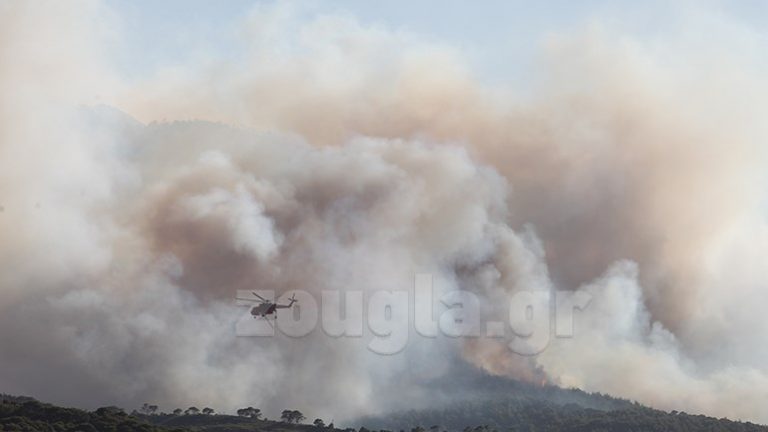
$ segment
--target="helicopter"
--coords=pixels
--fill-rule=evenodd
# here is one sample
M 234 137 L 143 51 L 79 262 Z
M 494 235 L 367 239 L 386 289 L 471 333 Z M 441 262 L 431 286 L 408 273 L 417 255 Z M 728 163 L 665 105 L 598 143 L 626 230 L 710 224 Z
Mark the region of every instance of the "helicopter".
M 253 307 L 250 312 L 254 319 L 259 317 L 264 318 L 268 318 L 273 315 L 276 319 L 277 309 L 284 309 L 291 308 L 297 301 L 294 293 L 289 300 L 289 304 L 285 305 L 278 304 L 266 299 L 253 291 L 252 293 L 257 299 L 252 299 L 237 298 L 238 300 L 242 300 L 254 302 L 259 302 L 259 304 Z

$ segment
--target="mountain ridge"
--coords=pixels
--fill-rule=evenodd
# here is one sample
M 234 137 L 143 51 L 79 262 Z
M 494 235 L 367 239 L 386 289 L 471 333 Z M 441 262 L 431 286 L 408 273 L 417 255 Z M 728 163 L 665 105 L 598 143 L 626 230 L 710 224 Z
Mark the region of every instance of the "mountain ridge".
M 578 389 L 564 389 L 553 386 L 537 386 L 509 380 L 495 383 L 495 391 L 488 390 L 489 397 L 457 400 L 441 407 L 403 411 L 364 417 L 348 422 L 356 428 L 338 428 L 319 419 L 309 424 L 221 414 L 207 415 L 199 414 L 179 415 L 162 413 L 158 414 L 142 414 L 135 411 L 129 414 L 117 407 L 103 407 L 93 411 L 59 407 L 38 401 L 31 397 L 0 394 L 0 431 L 106 432 L 177 432 L 192 431 L 215 432 L 355 432 L 391 431 L 428 432 L 496 432 L 516 431 L 537 432 L 572 432 L 595 431 L 615 432 L 638 431 L 703 431 L 768 432 L 768 426 L 676 411 L 668 412 L 644 406 L 638 403 L 597 393 L 587 393 Z

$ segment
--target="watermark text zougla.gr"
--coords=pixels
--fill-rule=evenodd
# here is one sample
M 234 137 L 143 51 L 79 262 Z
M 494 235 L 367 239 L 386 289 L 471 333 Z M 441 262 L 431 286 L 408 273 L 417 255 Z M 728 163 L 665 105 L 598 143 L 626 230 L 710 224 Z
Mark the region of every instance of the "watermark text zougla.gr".
M 574 335 L 574 316 L 577 311 L 584 310 L 591 300 L 591 295 L 584 291 L 524 290 L 511 293 L 504 305 L 494 302 L 495 311 L 502 305 L 508 310 L 503 319 L 483 320 L 483 307 L 479 295 L 465 290 L 450 290 L 435 297 L 432 274 L 416 274 L 412 290 L 322 290 L 319 299 L 307 291 L 297 290 L 284 293 L 276 300 L 274 291 L 264 290 L 250 291 L 242 290 L 237 293 L 238 305 L 248 307 L 236 324 L 236 335 L 266 337 L 275 336 L 278 332 L 290 337 L 303 337 L 320 328 L 325 335 L 335 338 L 347 337 L 356 338 L 369 337 L 367 348 L 373 352 L 385 355 L 396 354 L 405 348 L 411 336 L 433 338 L 441 336 L 455 338 L 464 337 L 505 339 L 510 350 L 521 355 L 536 355 L 546 349 L 552 337 L 569 338 Z M 278 313 L 260 314 L 270 308 L 255 309 L 262 301 L 258 296 L 272 304 L 283 306 Z

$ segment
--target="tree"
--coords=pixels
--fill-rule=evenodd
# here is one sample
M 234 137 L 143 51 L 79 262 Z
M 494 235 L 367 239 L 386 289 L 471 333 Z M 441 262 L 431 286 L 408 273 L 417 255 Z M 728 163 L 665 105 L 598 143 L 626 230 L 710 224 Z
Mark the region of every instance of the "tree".
M 325 426 L 323 419 L 317 418 L 313 421 L 313 425 L 316 427 L 320 428 L 324 428 Z
M 108 416 L 108 415 L 125 417 L 126 415 L 124 410 L 118 407 L 112 406 L 106 406 L 108 407 L 103 407 L 96 410 L 95 413 L 100 416 Z
M 182 409 L 178 408 L 177 408 L 173 410 L 172 414 L 175 416 L 179 416 L 183 413 Z
M 205 415 L 210 415 L 214 414 L 215 411 L 212 408 L 206 407 L 202 410 L 202 414 Z
M 281 419 L 286 422 L 294 424 L 302 421 L 306 418 L 300 411 L 296 410 L 284 410 L 281 415 Z
M 302 421 L 306 419 L 306 417 L 299 411 L 294 411 L 294 419 L 295 423 L 301 423 Z
M 237 415 L 243 417 L 249 417 L 254 419 L 258 419 L 260 418 L 262 414 L 260 409 L 258 409 L 251 407 L 247 407 L 249 408 L 238 409 L 237 411 Z
M 283 422 L 291 423 L 292 415 L 292 411 L 290 410 L 283 410 L 281 414 L 281 420 L 285 421 Z
M 147 403 L 144 403 L 140 409 L 139 412 L 146 415 L 153 415 L 157 413 L 158 407 L 157 405 L 151 405 Z
M 183 413 L 186 415 L 197 415 L 201 412 L 200 411 L 196 406 L 195 408 L 194 406 L 189 408 Z

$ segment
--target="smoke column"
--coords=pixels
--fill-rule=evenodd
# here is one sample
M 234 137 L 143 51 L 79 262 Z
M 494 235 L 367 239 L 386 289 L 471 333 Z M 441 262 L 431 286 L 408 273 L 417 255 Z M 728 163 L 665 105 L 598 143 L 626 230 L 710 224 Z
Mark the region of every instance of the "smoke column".
M 120 19 L 101 3 L 0 2 L 0 390 L 78 406 L 160 404 L 165 408 L 208 404 L 225 411 L 253 404 L 273 414 L 294 406 L 311 415 L 341 418 L 433 403 L 440 398 L 424 385 L 476 368 L 501 376 L 610 393 L 659 407 L 768 422 L 768 354 L 764 278 L 768 248 L 764 186 L 767 97 L 764 66 L 755 54 L 760 39 L 734 24 L 703 16 L 670 41 L 637 40 L 599 25 L 547 38 L 527 89 L 498 88 L 476 78 L 459 50 L 385 28 L 365 26 L 347 15 L 300 15 L 288 4 L 256 7 L 240 25 L 249 50 L 236 62 L 204 61 L 162 71 L 138 82 L 121 79 L 110 59 L 108 42 L 120 39 L 109 24 Z M 243 311 L 232 302 L 237 289 L 291 290 L 362 289 L 371 292 L 412 286 L 415 272 L 431 272 L 441 290 L 465 289 L 481 295 L 485 311 L 517 290 L 581 288 L 594 296 L 590 306 L 576 316 L 574 339 L 554 339 L 539 356 L 522 357 L 506 349 L 504 340 L 412 339 L 405 352 L 387 358 L 366 351 L 364 339 L 332 339 L 316 332 L 304 338 L 237 338 L 232 328 Z M 706 27 L 721 43 L 698 44 L 685 36 Z

